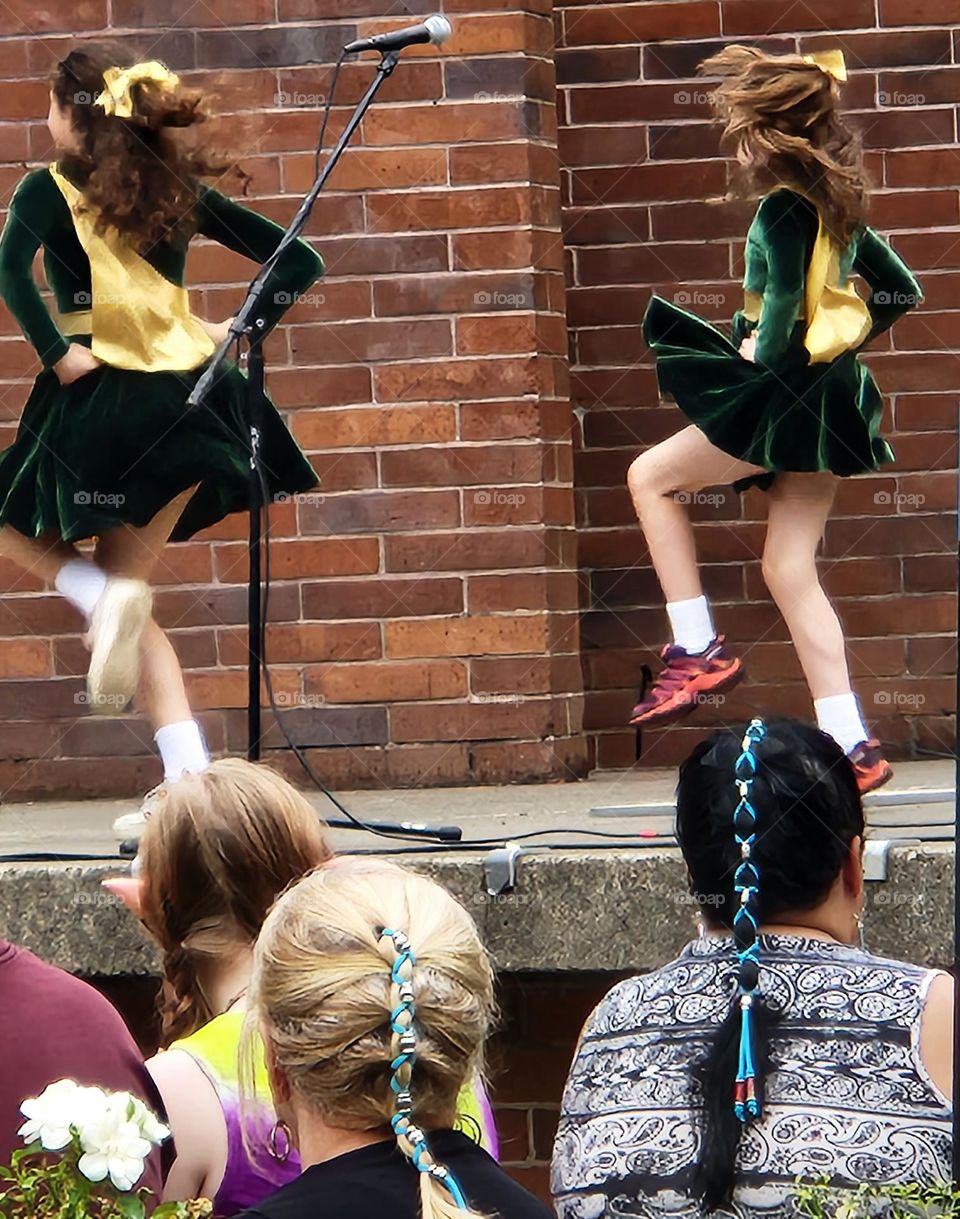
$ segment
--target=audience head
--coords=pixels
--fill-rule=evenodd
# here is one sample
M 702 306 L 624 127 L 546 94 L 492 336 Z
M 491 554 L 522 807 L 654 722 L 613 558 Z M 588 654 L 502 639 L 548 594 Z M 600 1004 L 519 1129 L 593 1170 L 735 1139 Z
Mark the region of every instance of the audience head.
M 835 893 L 844 900 L 843 874 L 852 852 L 856 858 L 864 830 L 863 808 L 852 767 L 834 740 L 813 727 L 794 719 L 775 719 L 765 723 L 765 734 L 755 747 L 757 769 L 750 797 L 759 822 L 752 856 L 762 878 L 758 896 L 759 922 L 792 922 L 820 906 Z M 734 775 L 744 730 L 722 729 L 698 744 L 680 768 L 677 795 L 677 835 L 689 874 L 691 891 L 698 899 L 705 922 L 713 929 L 730 928 L 740 901 L 733 882 L 742 855 L 734 835 L 733 815 L 740 798 Z M 845 894 L 853 913 L 858 894 Z
M 861 853 L 865 819 L 853 769 L 837 743 L 817 729 L 792 719 L 765 722 L 756 719 L 742 731 L 723 729 L 699 744 L 680 768 L 677 802 L 677 832 L 692 888 L 709 929 L 734 931 L 730 965 L 737 984 L 730 1009 L 703 1058 L 690 1066 L 702 1106 L 703 1124 L 694 1190 L 706 1212 L 731 1205 L 738 1149 L 744 1127 L 761 1116 L 771 1031 L 779 1014 L 765 998 L 760 934 L 765 924 L 855 940 L 862 895 Z
M 307 799 L 271 768 L 234 758 L 215 761 L 207 770 L 166 786 L 156 813 L 149 819 L 140 847 L 141 871 L 140 915 L 164 954 L 163 1045 L 192 1033 L 215 1015 L 203 991 L 202 974 L 234 954 L 250 950 L 275 899 L 289 885 L 332 857 L 321 821 Z
M 423 1216 L 430 1219 L 465 1213 L 457 1199 L 458 1185 L 426 1150 L 423 1130 L 453 1126 L 458 1095 L 466 1081 L 481 1069 L 483 1046 L 493 1018 L 493 970 L 472 918 L 444 889 L 431 880 L 388 863 L 365 860 L 338 860 L 336 866 L 319 869 L 288 890 L 273 907 L 257 943 L 248 1024 L 262 1033 L 277 1112 L 291 1125 L 302 1153 L 303 1131 L 312 1124 L 339 1131 L 393 1133 L 401 1149 L 419 1168 Z

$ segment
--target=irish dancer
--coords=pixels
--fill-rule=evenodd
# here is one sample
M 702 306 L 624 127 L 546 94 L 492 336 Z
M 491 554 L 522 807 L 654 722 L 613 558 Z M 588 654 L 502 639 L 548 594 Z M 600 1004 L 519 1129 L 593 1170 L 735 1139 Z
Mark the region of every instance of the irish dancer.
M 704 62 L 701 71 L 722 78 L 713 100 L 738 164 L 740 190 L 760 200 L 746 240 L 744 307 L 734 315 L 732 341 L 707 321 L 654 295 L 644 318 L 644 336 L 655 354 L 660 393 L 675 400 L 691 424 L 639 456 L 629 468 L 628 485 L 664 595 L 674 640 L 662 651 L 663 668 L 651 685 L 644 684 L 630 721 L 639 727 L 659 727 L 692 713 L 702 695 L 729 689 L 744 677 L 743 663 L 718 634 L 700 582 L 692 527 L 677 494 L 724 483 L 765 488 L 769 502 L 763 577 L 789 629 L 814 702 L 818 725 L 836 740 L 853 764 L 862 793 L 888 782 L 893 772 L 864 721 L 850 682 L 842 628 L 818 578 L 816 557 L 839 478 L 875 470 L 894 457 L 880 430 L 883 398 L 858 355 L 867 344 L 922 298 L 918 282 L 884 239 L 866 224 L 868 191 L 859 143 L 842 120 L 838 86 L 847 78 L 841 52 L 776 56 L 735 44 Z M 849 278 L 855 271 L 871 289 L 864 302 Z
M 134 695 L 152 725 L 167 781 L 205 769 L 210 757 L 190 707 L 175 649 L 152 617 L 150 581 L 167 540 L 181 541 L 248 504 L 251 454 L 245 411 L 245 376 L 228 362 L 203 404 L 188 409 L 186 400 L 228 326 L 195 318 L 182 280 L 188 244 L 197 233 L 259 262 L 275 251 L 283 230 L 202 182 L 218 169 L 203 154 L 183 148 L 175 134 L 204 120 L 203 98 L 157 61 L 133 63 L 86 45 L 68 54 L 53 71 L 48 124 L 57 152 L 56 162 L 26 174 L 14 193 L 0 243 L 0 292 L 42 364 L 12 445 L 0 454 L 0 553 L 47 580 L 84 615 L 90 652 L 88 702 L 98 714 L 120 714 Z M 316 475 L 271 403 L 265 403 L 260 457 L 270 493 L 304 491 L 316 485 Z M 322 273 L 322 261 L 306 242 L 291 246 L 276 264 L 265 296 L 268 329 L 291 301 Z M 40 246 L 56 307 L 48 311 L 35 284 L 31 265 Z M 75 549 L 85 539 L 97 539 L 91 558 Z

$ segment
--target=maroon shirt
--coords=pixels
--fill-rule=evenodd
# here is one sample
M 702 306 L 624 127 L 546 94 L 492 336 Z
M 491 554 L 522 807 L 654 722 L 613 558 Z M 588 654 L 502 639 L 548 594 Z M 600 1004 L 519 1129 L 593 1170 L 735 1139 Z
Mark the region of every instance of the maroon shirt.
M 0 938 L 0 1163 L 9 1165 L 12 1152 L 25 1145 L 16 1133 L 26 1119 L 19 1113 L 22 1100 L 39 1095 L 48 1084 L 69 1077 L 86 1086 L 98 1086 L 108 1091 L 128 1091 L 139 1097 L 163 1119 L 162 1104 L 137 1047 L 124 1022 L 106 998 L 89 985 Z M 155 1153 L 148 1161 L 139 1186 L 147 1186 L 158 1200 L 162 1189 L 160 1155 Z

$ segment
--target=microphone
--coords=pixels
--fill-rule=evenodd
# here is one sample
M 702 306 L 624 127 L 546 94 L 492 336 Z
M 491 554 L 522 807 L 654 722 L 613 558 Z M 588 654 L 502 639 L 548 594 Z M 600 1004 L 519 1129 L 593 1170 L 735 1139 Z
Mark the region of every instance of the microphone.
M 439 46 L 448 40 L 452 32 L 452 28 L 448 20 L 440 15 L 431 15 L 421 24 L 364 39 L 358 39 L 348 44 L 344 49 L 344 53 L 351 54 L 367 50 L 377 50 L 381 52 L 398 51 L 408 46 L 429 43 Z

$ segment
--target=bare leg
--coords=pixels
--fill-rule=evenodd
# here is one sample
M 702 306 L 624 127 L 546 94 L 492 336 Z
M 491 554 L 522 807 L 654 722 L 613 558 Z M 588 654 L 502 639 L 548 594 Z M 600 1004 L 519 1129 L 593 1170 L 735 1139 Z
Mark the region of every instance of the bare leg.
M 691 425 L 640 455 L 629 467 L 627 482 L 650 553 L 651 559 L 667 601 L 674 602 L 696 598 L 702 595 L 692 528 L 685 507 L 676 497 L 676 493 L 729 483 L 750 475 L 763 472 L 762 468 L 737 460 L 713 445 L 697 427 Z
M 788 627 L 813 698 L 817 699 L 849 693 L 851 688 L 842 629 L 838 617 L 821 586 L 817 569 L 816 556 L 834 497 L 837 479 L 830 473 L 807 474 L 788 473 L 778 475 L 770 492 L 767 533 L 763 558 L 763 577 Z
M 140 695 L 146 715 L 154 729 L 189 719 L 192 715 L 186 695 L 181 668 L 173 648 L 163 631 L 151 619 L 141 637 L 141 666 Z M 141 528 L 119 527 L 104 534 L 97 547 L 96 561 L 108 574 L 149 581 L 172 529 L 193 492 L 189 490 L 167 505 L 148 525 Z
M 37 538 L 30 538 L 10 526 L 1 526 L 0 531 L 0 556 L 7 558 L 28 573 L 34 573 L 52 583 L 63 564 L 78 557 L 78 553 L 73 546 L 62 541 L 58 534 L 51 532 L 46 533 Z

